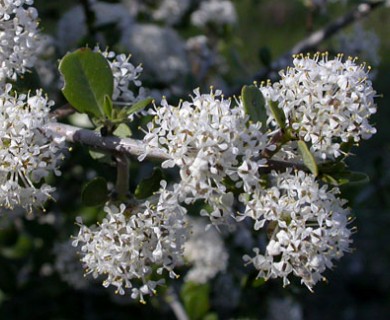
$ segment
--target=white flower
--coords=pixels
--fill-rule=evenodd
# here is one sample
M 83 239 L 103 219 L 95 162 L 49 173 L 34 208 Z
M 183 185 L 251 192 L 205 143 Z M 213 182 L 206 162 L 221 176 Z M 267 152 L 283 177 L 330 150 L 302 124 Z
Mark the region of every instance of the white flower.
M 40 38 L 38 28 L 38 15 L 37 10 L 33 7 L 29 6 L 33 4 L 33 0 L 3 0 L 0 9 L 0 81 L 4 81 L 7 77 L 15 81 L 18 74 L 22 74 L 29 68 L 33 67 L 36 59 L 36 51 L 39 46 Z
M 190 219 L 191 234 L 187 242 L 185 243 L 184 256 L 187 261 L 193 265 L 186 276 L 186 281 L 189 281 L 197 283 L 205 283 L 211 279 L 214 278 L 217 273 L 225 270 L 227 265 L 228 254 L 224 245 L 224 242 L 219 233 L 213 228 L 206 229 L 206 224 L 199 219 Z
M 139 65 L 136 67 L 129 61 L 131 56 L 127 56 L 124 54 L 117 54 L 112 51 L 107 51 L 101 52 L 99 48 L 95 48 L 95 52 L 100 52 L 107 60 L 109 64 L 113 74 L 114 80 L 114 90 L 112 98 L 114 102 L 124 102 L 130 104 L 134 103 L 145 98 L 143 88 L 141 87 L 142 83 L 139 79 L 143 69 L 141 65 Z M 134 91 L 139 91 L 138 93 Z
M 349 251 L 351 231 L 348 227 L 348 221 L 349 210 L 345 208 L 346 201 L 338 198 L 339 190 L 335 188 L 329 190 L 326 185 L 320 187 L 313 176 L 300 171 L 293 174 L 288 171 L 284 173 L 272 172 L 271 178 L 272 187 L 261 191 L 256 194 L 247 202 L 247 207 L 243 215 L 252 218 L 255 222 L 254 228 L 257 230 L 266 226 L 270 239 L 263 254 L 258 247 L 254 249 L 255 257 L 244 256 L 244 260 L 252 264 L 259 272 L 258 276 L 266 279 L 279 277 L 283 278 L 284 286 L 289 284 L 288 277 L 292 274 L 300 278 L 302 283 L 306 285 L 310 290 L 319 280 L 323 279 L 322 273 L 328 268 L 332 268 L 333 261 L 342 257 L 344 253 Z
M 111 285 L 117 287 L 117 293 L 123 295 L 127 289 L 131 289 L 133 298 L 138 298 L 144 303 L 144 295 L 154 295 L 156 285 L 163 283 L 162 271 L 167 270 L 171 278 L 177 277 L 173 269 L 178 265 L 181 265 L 185 241 L 187 237 L 185 218 L 186 210 L 177 203 L 177 190 L 169 191 L 165 189 L 166 183 L 162 181 L 162 187 L 159 193 L 159 198 L 156 205 L 148 201 L 138 207 L 128 208 L 122 203 L 119 208 L 112 206 L 105 206 L 106 217 L 99 225 L 88 228 L 79 221 L 80 230 L 72 245 L 76 246 L 81 242 L 81 260 L 85 266 L 87 274 L 92 274 L 95 278 L 100 275 L 107 277 L 102 284 L 106 287 Z M 156 266 L 157 275 L 153 272 Z M 151 280 L 156 277 L 160 279 Z
M 234 24 L 237 22 L 237 16 L 235 8 L 232 2 L 228 0 L 208 0 L 202 1 L 198 10 L 192 13 L 191 18 L 191 22 L 196 26 L 200 27 L 204 27 L 210 24 L 221 26 L 225 25 Z
M 162 107 L 156 109 L 154 121 L 148 125 L 149 131 L 144 138 L 147 153 L 150 148 L 158 148 L 166 152 L 172 158 L 163 163 L 163 167 L 170 167 L 177 165 L 180 169 L 182 199 L 188 204 L 202 198 L 212 206 L 211 212 L 202 211 L 202 215 L 209 215 L 214 223 L 225 223 L 226 218 L 232 215 L 231 208 L 233 201 L 233 194 L 226 189 L 225 180 L 230 179 L 232 183 L 248 192 L 254 187 L 257 187 L 259 179 L 258 169 L 266 163 L 259 157 L 266 144 L 266 136 L 261 133 L 260 124 L 249 123 L 249 118 L 245 113 L 240 100 L 237 106 L 233 107 L 231 101 L 224 99 L 221 91 L 213 91 L 209 94 L 200 94 L 199 90 L 195 90 L 191 101 L 184 101 L 176 107 L 169 105 L 166 100 L 161 101 Z
M 293 62 L 294 66 L 280 72 L 282 79 L 271 86 L 269 85 L 260 88 L 268 103 L 276 102 L 278 107 L 283 110 L 286 117 L 286 126 L 292 130 L 296 137 L 310 143 L 310 149 L 315 156 L 321 159 L 334 158 L 341 155 L 340 144 L 351 140 L 356 143 L 363 139 L 369 139 L 377 130 L 369 124 L 369 117 L 376 112 L 376 105 L 374 99 L 376 93 L 373 89 L 364 64 L 356 65 L 355 59 L 349 58 L 343 62 L 342 55 L 338 55 L 335 59 L 328 59 L 328 54 L 317 54 L 313 57 L 300 55 L 295 56 Z
M 34 207 L 41 207 L 55 189 L 43 183 L 39 187 L 34 184 L 39 182 L 52 171 L 58 175 L 57 162 L 63 156 L 60 152 L 64 139 L 46 135 L 42 131 L 44 125 L 54 120 L 49 118 L 49 112 L 53 102 L 42 96 L 42 91 L 37 91 L 35 95 L 11 95 L 12 86 L 7 84 L 5 90 L 0 96 L 0 205 L 10 208 L 20 206 L 29 211 Z

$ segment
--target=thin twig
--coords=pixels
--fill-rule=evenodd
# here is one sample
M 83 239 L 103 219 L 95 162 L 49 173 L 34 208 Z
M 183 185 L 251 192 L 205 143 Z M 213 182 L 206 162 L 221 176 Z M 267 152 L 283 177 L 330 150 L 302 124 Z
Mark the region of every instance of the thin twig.
M 145 148 L 143 142 L 139 140 L 128 138 L 120 138 L 113 136 L 102 136 L 99 132 L 80 128 L 65 124 L 52 122 L 54 123 L 48 123 L 43 129 L 44 131 L 53 132 L 65 138 L 67 142 L 80 143 L 96 149 L 117 153 L 116 152 L 123 153 L 135 157 L 145 154 Z M 148 152 L 147 159 L 153 159 L 162 161 L 170 159 L 169 155 L 158 149 L 153 149 Z
M 319 44 L 331 37 L 342 29 L 367 16 L 380 6 L 384 5 L 385 1 L 374 1 L 360 4 L 350 12 L 339 18 L 333 21 L 323 28 L 310 34 L 309 36 L 295 44 L 291 49 L 279 57 L 268 67 L 262 69 L 253 76 L 252 81 L 261 81 L 266 80 L 271 72 L 285 68 L 287 63 L 291 60 L 292 55 L 309 51 L 317 48 Z M 241 88 L 239 89 L 234 89 L 232 95 L 239 95 Z
M 79 143 L 90 147 L 94 149 L 111 152 L 115 154 L 120 153 L 136 158 L 145 154 L 145 146 L 142 140 L 127 138 L 121 138 L 113 136 L 102 136 L 99 132 L 86 129 L 83 129 L 69 125 L 60 123 L 48 123 L 43 129 L 44 131 L 56 133 L 58 135 L 65 137 L 66 141 L 74 143 Z M 279 171 L 283 171 L 290 168 L 307 171 L 307 169 L 304 164 L 300 163 L 269 159 L 266 166 L 260 168 L 259 173 L 268 173 L 274 170 Z M 146 159 L 162 161 L 171 159 L 169 155 L 157 148 L 148 148 Z
M 168 303 L 176 317 L 177 320 L 189 320 L 189 318 L 187 314 L 176 293 L 173 288 L 169 288 L 166 294 L 166 298 L 165 299 L 167 303 Z

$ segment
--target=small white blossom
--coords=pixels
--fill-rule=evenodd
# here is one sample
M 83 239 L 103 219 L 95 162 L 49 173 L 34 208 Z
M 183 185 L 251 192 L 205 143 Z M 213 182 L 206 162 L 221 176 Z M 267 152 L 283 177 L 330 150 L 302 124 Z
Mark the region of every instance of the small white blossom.
M 186 276 L 186 281 L 189 281 L 197 283 L 207 283 L 210 279 L 214 278 L 217 273 L 225 270 L 227 265 L 228 254 L 224 245 L 224 242 L 219 233 L 213 228 L 208 228 L 206 231 L 206 224 L 199 219 L 190 219 L 191 233 L 187 242 L 185 243 L 184 256 L 187 261 L 193 265 Z
M 200 27 L 204 27 L 208 25 L 215 25 L 219 26 L 236 24 L 237 20 L 237 14 L 234 5 L 231 1 L 227 0 L 207 0 L 201 2 L 199 9 L 192 13 L 191 18 L 191 22 L 196 26 Z
M 280 72 L 282 79 L 278 82 L 260 88 L 268 103 L 276 102 L 278 107 L 283 110 L 286 117 L 286 125 L 298 138 L 310 143 L 310 149 L 315 156 L 321 159 L 334 158 L 341 155 L 340 144 L 351 140 L 356 144 L 362 139 L 369 139 L 377 130 L 369 123 L 370 116 L 377 111 L 374 99 L 376 93 L 373 89 L 364 64 L 356 65 L 355 59 L 349 58 L 343 62 L 342 55 L 338 55 L 335 59 L 328 59 L 328 54 L 317 54 L 313 57 L 300 55 L 295 56 L 293 62 L 294 66 Z
M 7 84 L 5 90 L 0 96 L 0 205 L 10 208 L 20 206 L 29 211 L 34 207 L 41 207 L 55 189 L 44 183 L 39 186 L 35 185 L 51 172 L 59 174 L 57 169 L 58 161 L 62 156 L 60 152 L 64 139 L 43 133 L 42 129 L 48 122 L 55 121 L 49 118 L 50 108 L 54 103 L 43 96 L 41 91 L 37 91 L 35 95 L 15 95 L 11 93 L 12 86 Z
M 257 193 L 248 201 L 244 216 L 249 217 L 255 221 L 254 228 L 257 230 L 266 226 L 270 239 L 263 254 L 258 247 L 254 249 L 255 257 L 244 256 L 244 260 L 252 264 L 259 272 L 258 276 L 267 279 L 281 277 L 285 286 L 289 284 L 288 277 L 292 274 L 300 278 L 302 283 L 306 285 L 310 290 L 319 280 L 323 279 L 322 273 L 327 269 L 333 267 L 333 261 L 342 257 L 344 253 L 349 251 L 351 231 L 348 227 L 349 210 L 345 208 L 346 201 L 338 198 L 339 190 L 335 188 L 329 190 L 327 184 L 321 187 L 312 175 L 299 171 L 293 174 L 288 171 L 284 173 L 272 172 L 271 187 Z
M 119 208 L 112 206 L 106 206 L 104 211 L 108 214 L 98 226 L 87 227 L 79 221 L 80 231 L 73 243 L 74 247 L 80 243 L 82 256 L 81 260 L 85 266 L 87 274 L 92 274 L 95 278 L 100 275 L 107 277 L 102 284 L 106 287 L 111 285 L 117 287 L 117 293 L 122 295 L 130 288 L 132 298 L 138 298 L 144 303 L 143 295 L 154 295 L 156 286 L 164 282 L 161 275 L 164 270 L 168 271 L 171 278 L 175 278 L 176 274 L 173 269 L 178 265 L 182 265 L 182 256 L 187 235 L 185 219 L 186 210 L 177 203 L 177 190 L 172 192 L 165 189 L 166 185 L 164 180 L 156 205 L 148 201 L 138 207 L 128 208 L 122 203 Z M 156 268 L 157 276 L 154 271 L 154 266 Z M 156 277 L 160 279 L 151 280 Z
M 106 51 L 102 52 L 97 48 L 95 48 L 95 51 L 100 52 L 107 60 L 109 64 L 113 74 L 114 80 L 114 90 L 112 98 L 114 102 L 124 102 L 130 104 L 132 104 L 140 100 L 145 97 L 143 88 L 141 87 L 142 83 L 139 78 L 143 70 L 142 65 L 135 66 L 129 61 L 131 56 L 127 56 L 124 54 L 117 54 L 112 51 Z M 138 93 L 134 91 L 139 91 Z
M 207 94 L 200 94 L 199 90 L 195 90 L 191 101 L 184 101 L 176 107 L 169 105 L 166 100 L 161 101 L 162 106 L 156 109 L 154 121 L 148 124 L 148 132 L 144 138 L 147 153 L 150 148 L 158 148 L 166 152 L 172 158 L 163 163 L 163 167 L 179 166 L 180 170 L 182 198 L 187 204 L 202 198 L 212 206 L 211 213 L 204 210 L 200 214 L 210 216 L 213 223 L 224 223 L 227 217 L 232 215 L 231 208 L 234 199 L 232 193 L 227 191 L 225 179 L 229 179 L 238 187 L 243 187 L 248 193 L 252 187 L 257 187 L 259 179 L 258 169 L 266 163 L 259 157 L 266 144 L 266 136 L 261 132 L 259 123 L 249 123 L 249 118 L 246 114 L 240 101 L 237 106 L 233 107 L 231 101 L 224 99 L 221 91 L 217 90 Z
M 4 81 L 7 77 L 15 81 L 18 74 L 22 74 L 29 68 L 33 67 L 36 59 L 36 51 L 39 46 L 40 39 L 38 27 L 38 11 L 32 6 L 33 0 L 3 0 L 0 6 L 0 81 Z

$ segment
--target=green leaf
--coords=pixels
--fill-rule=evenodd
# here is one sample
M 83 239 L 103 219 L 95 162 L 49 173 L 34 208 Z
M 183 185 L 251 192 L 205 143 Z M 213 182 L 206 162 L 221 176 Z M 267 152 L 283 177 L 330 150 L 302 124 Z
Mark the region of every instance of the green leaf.
M 369 182 L 369 178 L 365 173 L 359 172 L 347 171 L 343 171 L 345 172 L 339 172 L 331 175 L 329 174 L 323 174 L 321 177 L 323 181 L 329 184 L 336 185 L 336 186 L 349 185 L 356 185 L 363 184 Z
M 301 154 L 305 165 L 311 172 L 314 176 L 317 176 L 318 174 L 318 169 L 317 164 L 314 157 L 310 151 L 307 145 L 304 141 L 298 141 L 298 148 Z
M 342 161 L 337 161 L 335 162 L 326 162 L 319 165 L 318 164 L 318 169 L 320 173 L 325 173 L 332 174 L 342 172 L 344 172 L 346 168 L 346 164 Z
M 249 115 L 251 121 L 258 122 L 262 123 L 262 131 L 266 131 L 266 126 L 267 116 L 265 106 L 265 101 L 263 96 L 260 90 L 256 86 L 253 85 L 249 86 L 243 86 L 241 93 L 241 95 L 245 112 Z
M 321 176 L 321 180 L 325 183 L 331 185 L 339 186 L 339 182 L 335 178 L 328 174 L 322 174 Z
M 140 199 L 144 199 L 150 196 L 155 192 L 159 190 L 160 188 L 160 182 L 163 178 L 164 177 L 163 172 L 160 168 L 154 168 L 152 175 L 150 177 L 143 180 L 137 186 L 134 194 L 136 198 Z
M 113 75 L 110 67 L 104 56 L 99 53 L 91 51 L 89 48 L 82 48 L 66 55 L 60 62 L 59 69 L 64 78 L 64 85 L 62 92 L 68 101 L 77 111 L 98 117 L 104 116 L 110 107 L 105 104 L 106 96 L 111 97 L 113 92 Z
M 96 177 L 85 185 L 82 191 L 82 196 L 81 194 L 83 204 L 86 206 L 94 206 L 103 205 L 108 199 L 108 195 L 107 182 L 104 178 L 100 177 Z
M 264 278 L 256 278 L 252 283 L 252 287 L 257 288 L 264 285 L 266 282 Z
M 182 287 L 180 295 L 184 303 L 185 309 L 188 315 L 191 320 L 195 320 L 202 319 L 207 313 L 210 307 L 209 300 L 209 296 L 210 288 L 208 284 L 198 284 L 190 282 L 186 282 Z
M 126 138 L 131 136 L 132 134 L 130 127 L 124 123 L 120 123 L 117 128 L 113 131 L 113 135 L 114 135 L 121 138 Z
M 112 112 L 113 106 L 112 101 L 110 97 L 111 96 L 105 95 L 104 98 L 103 111 L 105 115 L 106 115 L 108 119 L 111 119 L 112 117 Z
M 286 127 L 286 118 L 284 113 L 282 109 L 278 107 L 278 103 L 275 101 L 270 101 L 269 105 L 270 109 L 271 112 L 275 120 L 280 128 L 283 129 Z
M 369 182 L 369 176 L 366 174 L 361 172 L 357 172 L 351 171 L 349 174 L 349 184 L 364 184 Z
M 127 114 L 129 115 L 133 114 L 142 110 L 153 101 L 153 98 L 149 97 L 145 99 L 138 102 L 133 105 L 132 106 L 131 108 L 127 110 Z

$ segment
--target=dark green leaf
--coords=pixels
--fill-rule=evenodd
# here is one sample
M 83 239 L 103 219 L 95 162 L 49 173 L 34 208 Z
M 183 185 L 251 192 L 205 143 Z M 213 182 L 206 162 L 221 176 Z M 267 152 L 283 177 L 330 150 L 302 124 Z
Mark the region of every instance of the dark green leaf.
M 156 167 L 153 171 L 152 175 L 150 177 L 143 180 L 137 186 L 134 194 L 136 198 L 140 199 L 144 199 L 150 196 L 155 192 L 159 190 L 160 186 L 160 182 L 163 178 L 163 173 L 161 169 Z
M 252 287 L 257 288 L 264 285 L 266 282 L 264 278 L 258 278 L 254 280 L 252 284 Z
M 278 107 L 278 103 L 274 101 L 270 101 L 269 105 L 270 109 L 271 112 L 274 118 L 278 125 L 281 129 L 284 129 L 286 125 L 286 120 L 285 115 L 282 109 Z
M 329 184 L 336 185 L 336 186 L 349 185 L 354 185 L 363 184 L 369 182 L 369 178 L 365 173 L 357 172 L 345 171 L 343 172 L 339 172 L 331 175 L 329 174 L 323 174 L 321 177 L 323 181 Z
M 243 86 L 241 93 L 241 95 L 245 112 L 249 115 L 250 120 L 255 123 L 258 122 L 262 123 L 262 131 L 266 131 L 266 123 L 267 117 L 264 98 L 260 90 L 256 86 L 252 85 L 250 86 Z
M 313 155 L 312 154 L 304 141 L 298 141 L 298 148 L 301 154 L 305 165 L 315 177 L 316 176 L 318 175 L 318 169 L 317 164 Z
M 210 289 L 208 284 L 197 284 L 189 282 L 186 282 L 182 287 L 180 295 L 184 303 L 184 306 L 188 315 L 191 320 L 195 320 L 202 319 L 207 313 L 210 307 L 209 300 L 209 295 Z
M 62 91 L 69 103 L 78 111 L 82 113 L 86 113 L 97 117 L 101 117 L 105 115 L 105 109 L 110 107 L 104 105 L 106 96 L 111 97 L 113 92 L 113 77 L 111 69 L 106 59 L 99 53 L 91 51 L 89 48 L 82 48 L 66 55 L 60 62 L 59 69 L 64 78 L 64 87 Z
M 339 182 L 335 178 L 328 174 L 322 174 L 321 176 L 321 180 L 325 183 L 331 185 L 335 185 L 335 186 L 339 185 Z
M 133 114 L 142 110 L 147 106 L 153 101 L 153 98 L 149 97 L 136 103 L 127 111 L 128 116 L 129 115 Z
M 82 191 L 82 201 L 85 206 L 94 206 L 103 205 L 108 199 L 108 195 L 107 182 L 104 178 L 100 177 L 96 177 L 96 178 L 88 182 L 84 187 Z

